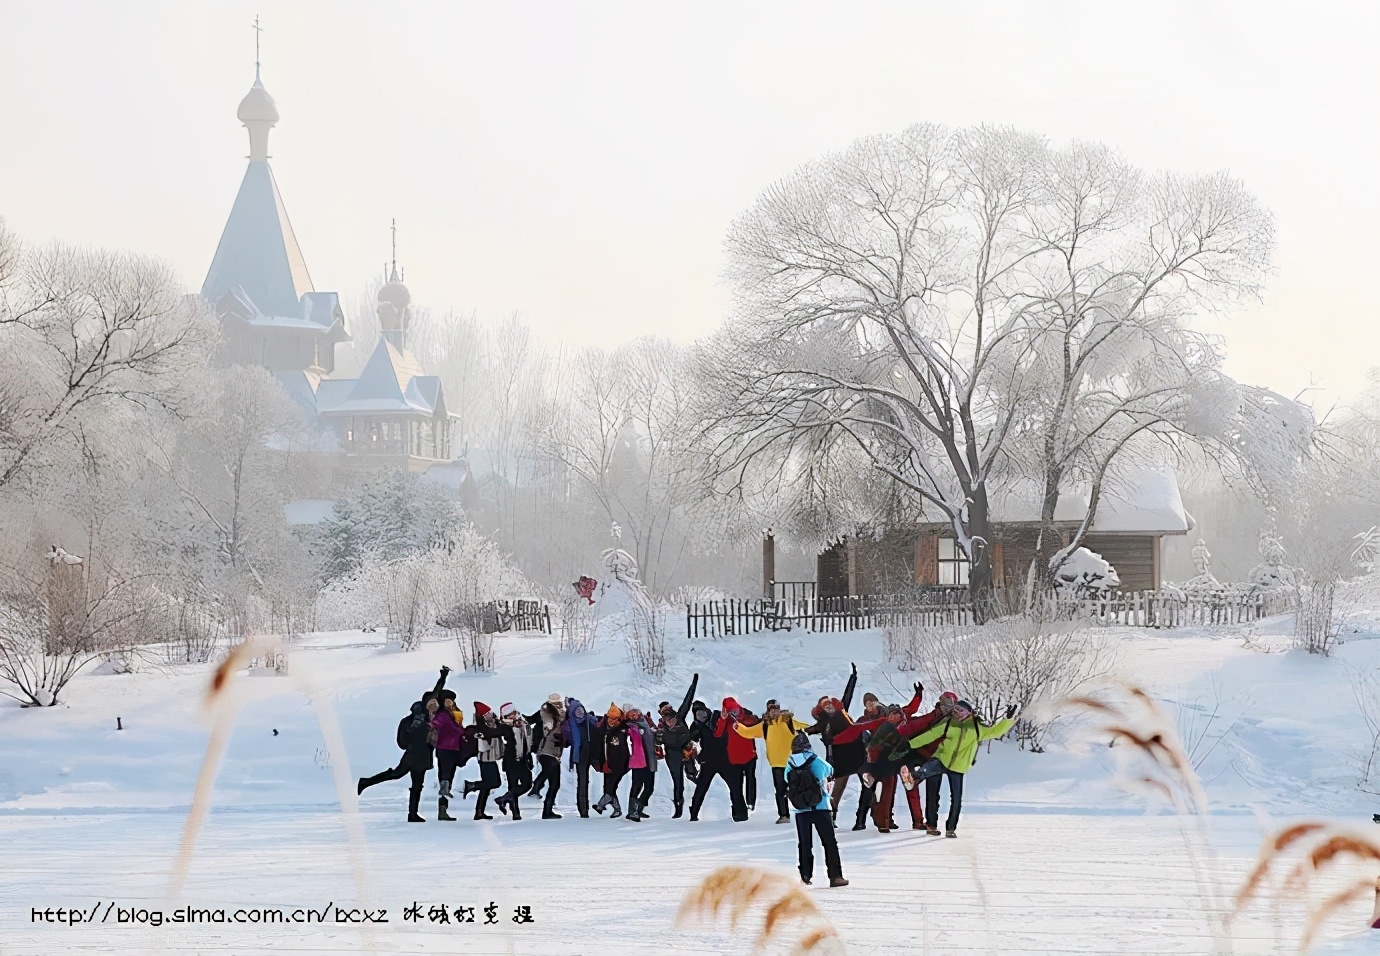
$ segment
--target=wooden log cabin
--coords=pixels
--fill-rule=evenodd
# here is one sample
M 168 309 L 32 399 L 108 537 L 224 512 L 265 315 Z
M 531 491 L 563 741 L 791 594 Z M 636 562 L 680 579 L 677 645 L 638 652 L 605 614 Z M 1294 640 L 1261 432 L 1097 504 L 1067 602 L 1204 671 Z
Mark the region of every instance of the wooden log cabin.
M 880 534 L 848 536 L 817 556 L 817 592 L 820 597 L 896 592 L 907 585 L 967 585 L 968 561 L 949 523 L 921 521 L 910 527 L 889 527 Z M 1187 534 L 1195 524 L 1184 508 L 1174 473 L 1164 468 L 1137 471 L 1104 488 L 1091 530 L 1082 545 L 1106 559 L 1117 571 L 1124 591 L 1156 590 L 1161 586 L 1162 538 Z M 1020 481 L 993 491 L 990 502 L 993 517 L 992 552 L 995 584 L 999 588 L 1022 584 L 1033 556 L 1039 528 L 1039 496 L 1033 482 Z M 1071 539 L 1087 514 L 1087 489 L 1075 489 L 1061 496 L 1055 518 L 1062 545 Z

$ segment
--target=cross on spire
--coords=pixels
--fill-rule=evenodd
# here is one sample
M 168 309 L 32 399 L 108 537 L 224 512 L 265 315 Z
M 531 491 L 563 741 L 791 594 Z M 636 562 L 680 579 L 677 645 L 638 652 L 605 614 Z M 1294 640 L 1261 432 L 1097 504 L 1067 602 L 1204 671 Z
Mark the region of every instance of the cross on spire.
M 256 82 L 260 77 L 260 36 L 262 32 L 262 28 L 260 24 L 260 17 L 256 13 L 253 29 L 255 32 L 255 56 Z
M 392 256 L 392 265 L 394 274 L 396 274 L 396 220 L 395 218 L 391 220 Z

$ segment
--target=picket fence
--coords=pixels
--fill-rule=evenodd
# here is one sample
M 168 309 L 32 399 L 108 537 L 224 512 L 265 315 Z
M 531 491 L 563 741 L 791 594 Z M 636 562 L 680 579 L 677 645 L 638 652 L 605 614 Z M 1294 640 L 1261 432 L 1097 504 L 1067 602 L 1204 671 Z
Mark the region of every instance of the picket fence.
M 689 638 L 714 638 L 770 631 L 848 632 L 888 626 L 934 627 L 970 625 L 977 620 L 971 603 L 956 603 L 947 588 L 932 594 L 857 596 L 794 601 L 773 601 L 729 599 L 686 604 L 686 627 Z M 1052 599 L 1047 608 L 1053 617 L 1066 620 L 1083 620 L 1102 625 L 1158 628 L 1249 623 L 1291 609 L 1289 595 L 1266 592 L 1214 592 L 1140 591 L 1114 593 L 1103 597 L 1068 600 Z
M 686 604 L 687 635 L 691 638 L 707 637 L 712 638 L 769 631 L 791 631 L 797 628 L 814 632 L 849 632 L 891 625 L 923 627 L 972 624 L 975 620 L 971 604 L 918 600 L 911 596 L 877 595 L 823 598 L 801 601 L 774 601 L 730 599 Z

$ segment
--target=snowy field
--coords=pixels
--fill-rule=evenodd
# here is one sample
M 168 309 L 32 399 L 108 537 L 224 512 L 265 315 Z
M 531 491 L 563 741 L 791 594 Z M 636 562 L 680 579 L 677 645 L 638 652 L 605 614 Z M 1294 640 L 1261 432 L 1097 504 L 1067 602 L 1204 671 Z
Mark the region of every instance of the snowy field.
M 377 634 L 313 635 L 293 650 L 289 676 L 246 676 L 234 685 L 243 703 L 182 894 L 168 896 L 179 842 L 208 731 L 201 712 L 207 667 L 154 668 L 131 675 L 83 675 L 66 691 L 66 706 L 39 711 L 0 705 L 0 955 L 76 952 L 272 953 L 406 952 L 540 954 L 748 953 L 759 927 L 674 930 L 676 908 L 687 889 L 718 866 L 741 862 L 794 871 L 793 827 L 776 825 L 764 759 L 757 810 L 746 825 L 729 822 L 726 795 L 715 789 L 699 823 L 670 819 L 670 778 L 661 772 L 647 822 L 576 817 L 569 775 L 557 805 L 565 819 L 473 822 L 471 802 L 459 802 L 459 823 L 405 824 L 405 781 L 339 797 L 335 783 L 395 764 L 394 726 L 444 663 L 459 666 L 454 645 L 428 644 L 414 654 L 389 653 Z M 1105 746 L 1082 744 L 1073 724 L 1056 734 L 1045 754 L 1031 754 L 1004 740 L 982 754 L 969 777 L 958 841 L 914 833 L 898 798 L 896 833 L 839 831 L 848 888 L 810 888 L 853 954 L 1212 953 L 1200 886 L 1228 897 L 1254 859 L 1263 832 L 1289 820 L 1321 818 L 1367 827 L 1380 802 L 1357 790 L 1353 752 L 1368 744 L 1351 691 L 1351 669 L 1380 663 L 1375 632 L 1352 633 L 1332 660 L 1285 652 L 1266 626 L 1249 647 L 1240 629 L 1105 632 L 1120 646 L 1122 672 L 1182 711 L 1181 731 L 1196 749 L 1211 805 L 1207 875 L 1195 875 L 1178 818 L 1119 791 Z M 860 665 L 859 690 L 900 701 L 913 678 L 883 666 L 879 633 L 674 641 L 666 679 L 638 680 L 619 645 L 572 658 L 546 638 L 502 638 L 496 675 L 451 675 L 467 716 L 476 698 L 494 706 L 511 699 L 528 712 L 555 690 L 603 711 L 610 701 L 679 699 L 693 671 L 701 673 L 700 697 L 715 704 L 729 692 L 756 709 L 771 695 L 803 713 L 821 693 L 841 694 L 851 659 Z M 385 912 L 387 922 L 274 925 L 115 925 L 117 908 L 173 911 L 174 907 L 319 909 L 328 905 Z M 1231 952 L 1295 952 L 1304 916 L 1298 904 L 1262 902 L 1234 927 Z M 1375 953 L 1380 936 L 1362 931 L 1372 904 L 1367 900 L 1344 909 L 1323 931 L 1324 952 Z M 33 909 L 79 907 L 107 923 L 75 926 L 34 923 Z M 427 916 L 435 904 L 474 907 L 474 924 L 434 923 Z M 328 753 L 318 720 L 338 720 L 349 753 Z M 430 781 L 421 812 L 434 822 L 436 789 Z M 532 923 L 511 921 L 518 906 L 530 906 Z M 839 816 L 851 823 L 855 787 Z M 495 925 L 483 925 L 489 903 L 497 904 Z

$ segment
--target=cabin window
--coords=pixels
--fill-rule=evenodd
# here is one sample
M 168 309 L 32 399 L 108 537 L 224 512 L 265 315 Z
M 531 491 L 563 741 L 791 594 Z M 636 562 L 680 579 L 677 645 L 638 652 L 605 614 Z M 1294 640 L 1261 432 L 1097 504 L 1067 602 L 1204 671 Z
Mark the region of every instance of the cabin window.
M 947 537 L 940 537 L 937 542 L 938 548 L 937 560 L 938 568 L 938 581 L 940 585 L 966 586 L 969 582 L 969 560 L 955 538 Z

